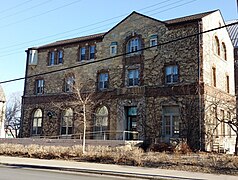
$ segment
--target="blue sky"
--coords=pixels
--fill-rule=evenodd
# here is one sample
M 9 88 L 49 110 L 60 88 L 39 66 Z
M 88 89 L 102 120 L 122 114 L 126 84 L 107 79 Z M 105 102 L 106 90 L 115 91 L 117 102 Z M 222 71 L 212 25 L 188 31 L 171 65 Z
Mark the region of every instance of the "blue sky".
M 133 11 L 137 11 L 160 20 L 166 20 L 189 15 L 212 10 L 220 9 L 225 21 L 226 20 L 238 19 L 238 15 L 236 7 L 236 0 L 10 0 L 6 1 L 1 1 L 0 12 L 0 82 L 6 80 L 24 77 L 26 56 L 25 50 L 30 47 L 42 45 L 58 40 L 82 36 L 107 31 Z M 18 81 L 7 83 L 2 85 L 7 96 L 14 92 L 23 91 L 24 81 Z

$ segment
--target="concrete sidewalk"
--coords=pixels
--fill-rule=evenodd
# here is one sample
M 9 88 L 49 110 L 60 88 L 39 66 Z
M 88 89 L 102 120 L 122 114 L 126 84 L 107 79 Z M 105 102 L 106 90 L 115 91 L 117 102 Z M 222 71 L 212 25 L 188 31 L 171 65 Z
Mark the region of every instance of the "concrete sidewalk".
M 4 165 L 13 166 L 19 166 L 27 168 L 36 168 L 41 169 L 58 170 L 76 172 L 91 173 L 98 174 L 111 175 L 122 176 L 130 178 L 161 179 L 181 179 L 208 180 L 206 179 L 213 180 L 237 180 L 238 178 L 237 176 L 219 175 L 213 174 L 199 173 L 183 171 L 169 170 L 154 168 L 137 167 L 125 166 L 106 164 L 93 163 L 81 162 L 70 161 L 58 160 L 48 160 L 29 158 L 10 157 L 6 156 L 0 156 L 0 164 Z

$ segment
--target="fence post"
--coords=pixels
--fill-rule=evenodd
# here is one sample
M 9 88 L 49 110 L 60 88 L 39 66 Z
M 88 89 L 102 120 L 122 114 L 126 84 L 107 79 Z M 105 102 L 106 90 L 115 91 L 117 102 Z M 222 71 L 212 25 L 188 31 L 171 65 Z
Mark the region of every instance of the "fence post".
M 123 131 L 123 141 L 125 141 L 125 131 Z

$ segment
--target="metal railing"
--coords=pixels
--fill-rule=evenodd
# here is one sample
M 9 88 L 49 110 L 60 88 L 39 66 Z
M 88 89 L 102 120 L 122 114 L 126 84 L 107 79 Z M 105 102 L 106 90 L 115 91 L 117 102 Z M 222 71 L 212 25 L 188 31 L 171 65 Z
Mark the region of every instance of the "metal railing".
M 139 140 L 139 132 L 135 131 L 95 131 L 91 132 L 86 132 L 86 139 L 103 140 L 123 140 L 123 141 L 127 140 L 131 141 L 135 141 Z M 68 134 L 52 136 L 31 136 L 31 138 L 36 138 L 53 139 L 80 139 L 80 141 L 83 137 L 83 133 L 77 133 L 75 134 Z

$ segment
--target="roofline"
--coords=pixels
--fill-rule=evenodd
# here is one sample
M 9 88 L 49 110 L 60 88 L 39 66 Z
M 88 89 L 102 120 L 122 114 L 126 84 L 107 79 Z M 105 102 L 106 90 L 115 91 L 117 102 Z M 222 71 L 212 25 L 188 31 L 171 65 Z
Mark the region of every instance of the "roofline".
M 166 25 L 168 23 L 159 20 L 146 15 L 139 13 L 135 11 L 134 11 L 131 13 L 118 23 L 108 31 L 104 34 L 104 36 L 108 34 L 109 33 L 118 26 L 131 16 L 131 15 L 136 14 L 142 16 L 146 18 L 148 18 L 155 21 L 162 23 Z
M 217 11 L 219 11 L 221 15 L 221 13 L 219 9 L 217 9 L 215 10 L 209 11 L 195 14 L 184 16 L 172 19 L 166 20 L 165 21 L 165 22 L 170 21 L 176 20 L 177 19 L 184 18 L 192 16 L 196 16 L 196 15 L 209 13 L 211 14 Z M 178 22 L 172 23 L 166 23 L 168 27 L 169 26 L 181 24 L 192 22 L 195 22 L 200 20 L 204 17 L 208 16 L 209 14 L 205 15 L 203 17 L 190 20 Z M 224 22 L 224 19 L 223 20 Z
M 26 51 L 31 50 L 37 50 L 50 48 L 59 46 L 64 45 L 74 44 L 76 43 L 83 42 L 91 40 L 95 40 L 98 39 L 103 38 L 105 33 L 96 33 L 98 34 L 93 34 L 85 36 L 77 37 L 80 38 L 81 38 L 89 36 L 93 36 L 97 35 L 99 36 L 88 38 L 89 39 L 77 40 L 73 42 L 63 42 L 56 45 L 55 43 L 55 45 L 51 45 L 50 44 L 58 42 L 60 42 L 60 41 L 56 41 L 49 44 L 49 45 L 45 44 L 47 45 L 43 45 L 38 47 L 32 47 L 27 49 Z M 63 39 L 62 41 L 70 40 L 72 39 L 76 39 L 77 38 L 72 38 L 70 39 Z

